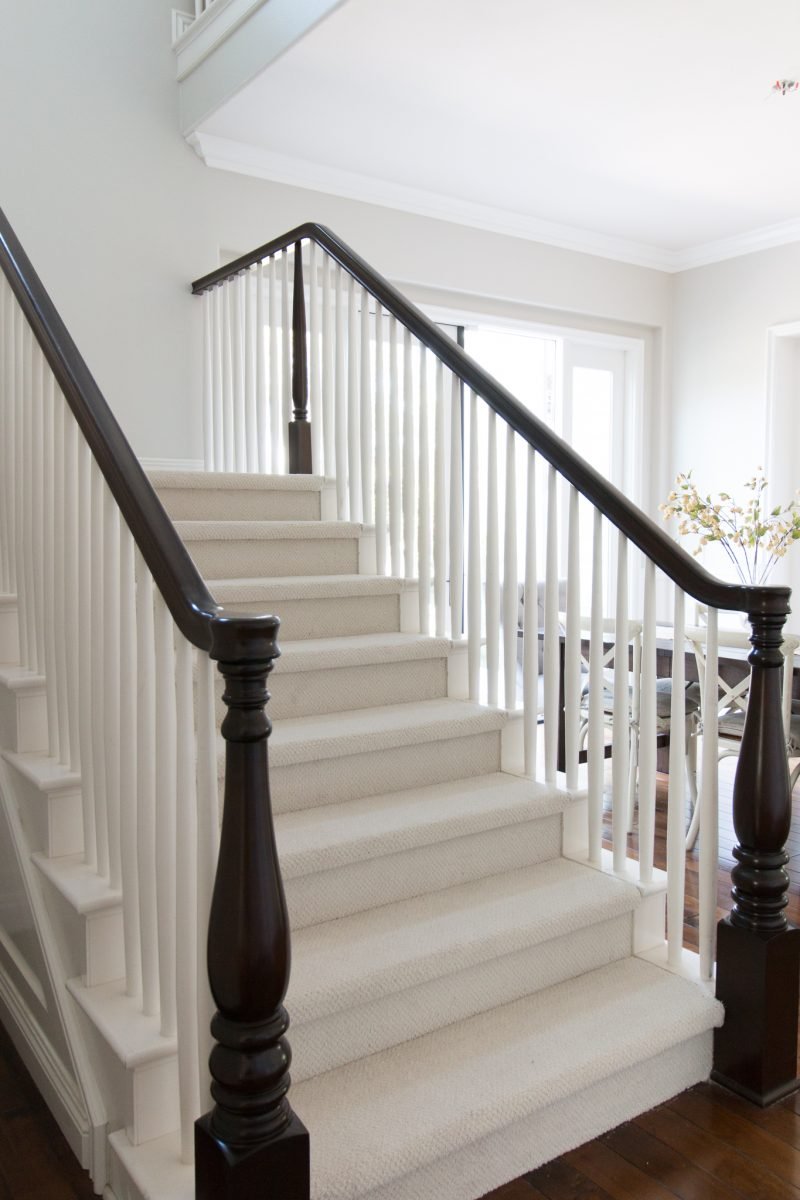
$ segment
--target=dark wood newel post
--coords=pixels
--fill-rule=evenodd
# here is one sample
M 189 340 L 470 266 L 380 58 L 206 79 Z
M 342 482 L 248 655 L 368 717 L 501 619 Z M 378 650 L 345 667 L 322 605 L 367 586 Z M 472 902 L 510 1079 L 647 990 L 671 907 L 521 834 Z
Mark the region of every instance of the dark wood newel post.
M 226 685 L 224 698 L 228 711 L 221 727 L 226 744 L 225 792 L 219 858 L 208 931 L 208 972 L 217 1009 L 211 1027 L 216 1044 L 210 1056 L 214 1109 L 195 1124 L 196 1200 L 309 1200 L 309 1135 L 288 1104 L 290 1049 L 285 1035 L 290 1021 L 283 1006 L 290 971 L 290 942 L 286 905 L 276 851 L 268 782 L 267 740 L 271 727 L 265 708 L 268 699 L 267 678 L 278 652 L 276 617 L 217 618 L 213 623 L 212 658 L 217 660 Z
M 310 474 L 312 470 L 311 435 L 308 408 L 308 377 L 306 319 L 302 257 L 302 242 L 295 243 L 292 330 L 292 385 L 293 419 L 289 424 L 289 472 Z
M 797 1088 L 798 995 L 800 982 L 800 930 L 788 924 L 786 910 L 788 885 L 786 844 L 791 824 L 791 800 L 781 698 L 783 656 L 780 649 L 788 607 L 789 589 L 771 589 L 759 611 L 748 613 L 752 627 L 751 686 L 733 793 L 733 817 L 737 843 L 733 851 L 736 864 L 732 871 L 732 912 L 718 926 L 717 995 L 726 1007 L 725 1025 L 715 1033 L 713 1078 L 759 1105 L 767 1105 Z

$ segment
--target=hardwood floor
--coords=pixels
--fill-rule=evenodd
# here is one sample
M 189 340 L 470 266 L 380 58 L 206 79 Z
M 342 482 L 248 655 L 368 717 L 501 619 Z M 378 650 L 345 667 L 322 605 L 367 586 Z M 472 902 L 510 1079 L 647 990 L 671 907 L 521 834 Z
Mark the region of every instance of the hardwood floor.
M 491 1193 L 487 1200 L 675 1200 L 800 1200 L 800 1093 L 765 1111 L 754 1107 L 711 1083 L 698 1087 Z M 81 1170 L 7 1036 L 0 1025 L 0 1200 L 89 1200 L 94 1194 L 87 1175 Z M 721 766 L 718 914 L 728 910 L 733 840 L 730 801 L 734 764 L 730 760 Z M 800 786 L 794 794 L 794 822 L 789 844 L 791 887 L 789 917 L 800 925 Z M 689 858 L 684 936 L 686 946 L 697 948 L 697 850 Z M 660 780 L 657 816 L 656 866 L 665 865 L 665 782 Z

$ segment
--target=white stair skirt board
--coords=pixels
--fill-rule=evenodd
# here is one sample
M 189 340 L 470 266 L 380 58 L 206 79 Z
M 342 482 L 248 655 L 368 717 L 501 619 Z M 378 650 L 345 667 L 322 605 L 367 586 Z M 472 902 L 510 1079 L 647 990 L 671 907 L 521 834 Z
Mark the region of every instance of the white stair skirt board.
M 465 644 L 420 635 L 416 581 L 375 576 L 373 531 L 334 519 L 335 487 L 321 478 L 157 471 L 150 475 L 217 601 L 230 610 L 278 614 L 282 654 L 270 679 L 270 780 L 278 844 L 293 932 L 293 968 L 288 995 L 293 1053 L 291 1101 L 311 1132 L 314 1200 L 472 1200 L 708 1076 L 719 1007 L 702 987 L 632 955 L 653 899 L 632 883 L 564 858 L 565 836 L 582 802 L 579 795 L 521 777 L 514 753 L 521 725 L 515 715 L 464 700 Z M 176 1048 L 123 992 L 119 896 L 93 877 L 80 858 L 80 780 L 46 759 L 4 744 L 50 914 L 109 1112 L 110 1200 L 191 1200 L 194 1170 L 180 1162 Z M 0 734 L 13 741 L 18 711 L 0 695 Z

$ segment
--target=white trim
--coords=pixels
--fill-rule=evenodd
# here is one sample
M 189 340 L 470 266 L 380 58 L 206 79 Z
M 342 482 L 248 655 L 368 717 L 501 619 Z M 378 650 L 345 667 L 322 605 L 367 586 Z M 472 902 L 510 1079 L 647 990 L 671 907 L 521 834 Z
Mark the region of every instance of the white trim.
M 176 9 L 172 9 L 172 35 L 173 47 L 181 38 L 185 37 L 195 22 L 195 14 Z
M 177 79 L 182 80 L 192 71 L 235 31 L 238 26 L 254 11 L 268 0 L 214 0 L 198 18 L 188 14 L 177 14 L 173 9 L 173 16 L 190 16 L 192 24 L 174 41 L 173 49 L 176 57 Z
M 201 471 L 205 469 L 204 460 L 200 458 L 168 458 L 140 457 L 140 464 L 145 471 Z
M 255 145 L 196 131 L 186 138 L 201 159 L 209 166 L 293 186 L 326 193 L 498 233 L 670 273 L 675 273 L 790 243 L 800 241 L 800 217 L 678 251 L 535 218 L 530 215 L 476 203 L 268 151 Z

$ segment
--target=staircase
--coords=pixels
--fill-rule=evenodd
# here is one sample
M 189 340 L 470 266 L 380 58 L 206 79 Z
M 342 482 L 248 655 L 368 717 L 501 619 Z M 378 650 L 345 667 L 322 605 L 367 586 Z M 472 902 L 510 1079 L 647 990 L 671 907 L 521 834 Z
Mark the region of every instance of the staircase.
M 708 1076 L 713 1029 L 723 1014 L 706 989 L 633 955 L 637 942 L 647 938 L 647 904 L 637 885 L 562 857 L 564 816 L 581 798 L 519 776 L 515 715 L 465 701 L 465 646 L 414 632 L 414 583 L 373 575 L 369 530 L 324 518 L 330 486 L 318 478 L 158 473 L 151 479 L 216 597 L 264 612 L 274 600 L 284 615 L 280 659 L 272 677 L 270 771 L 278 846 L 293 934 L 293 964 L 287 1006 L 291 1014 L 293 1105 L 312 1137 L 312 1196 L 317 1200 L 409 1200 L 413 1197 L 471 1200 Z M 161 1177 L 177 1135 L 132 1137 L 121 1130 L 112 1135 L 111 1178 L 115 1196 L 186 1200 L 194 1193 L 191 1168 Z M 108 987 L 84 988 L 71 984 L 89 1018 L 102 1023 Z M 137 1061 L 153 1062 L 156 1040 L 139 1048 Z M 118 1072 L 137 1070 L 120 1056 Z

